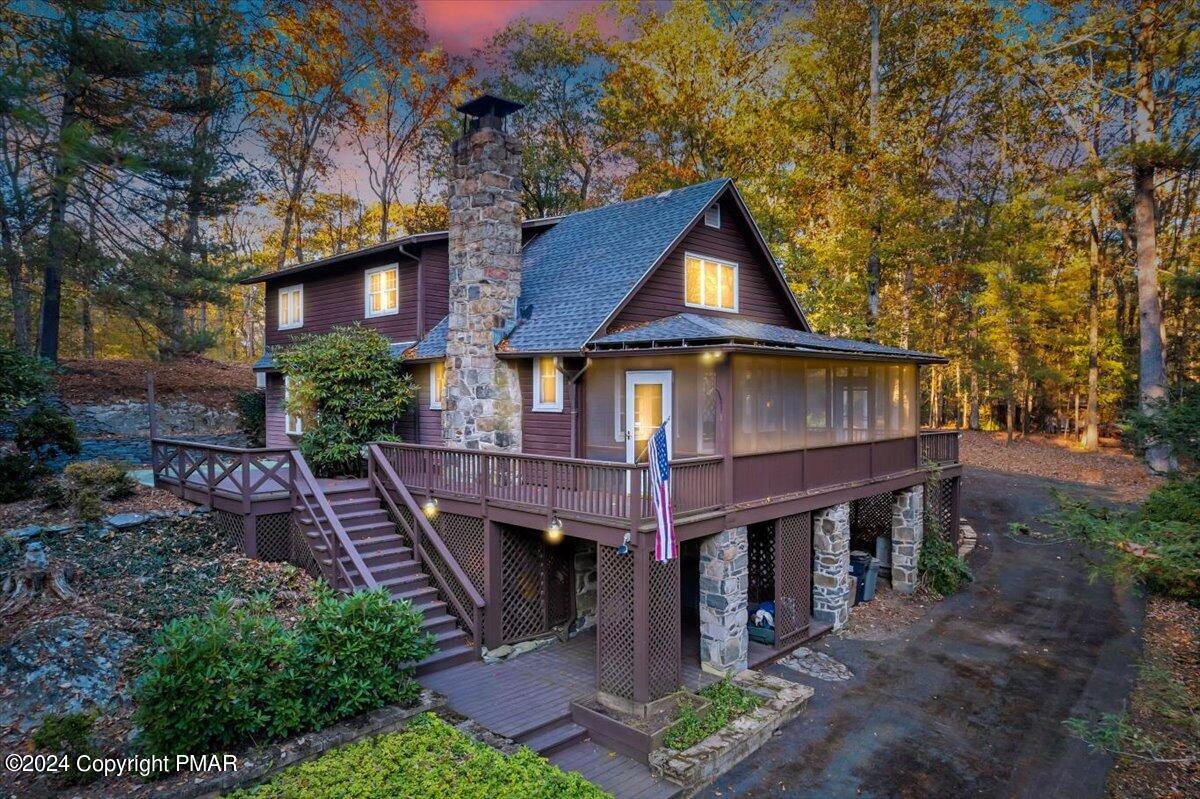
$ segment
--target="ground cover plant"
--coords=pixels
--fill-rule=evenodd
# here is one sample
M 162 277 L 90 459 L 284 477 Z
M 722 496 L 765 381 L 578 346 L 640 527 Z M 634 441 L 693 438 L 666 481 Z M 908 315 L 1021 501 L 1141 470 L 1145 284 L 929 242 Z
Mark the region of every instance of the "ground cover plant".
M 172 620 L 157 637 L 134 690 L 135 722 L 142 729 L 138 743 L 146 752 L 158 755 L 221 751 L 324 727 L 339 720 L 386 705 L 413 701 L 420 693 L 410 665 L 435 652 L 433 637 L 421 629 L 422 616 L 408 601 L 395 601 L 382 589 L 343 596 L 319 586 L 315 603 L 304 608 L 297 623 L 289 629 L 259 600 L 237 608 L 226 598 L 217 599 L 208 613 Z
M 356 799 L 391 799 L 398 796 L 413 799 L 600 799 L 610 796 L 574 772 L 564 772 L 526 747 L 509 757 L 471 738 L 430 713 L 415 717 L 402 731 L 365 739 L 329 752 L 313 761 L 292 767 L 261 786 L 228 794 L 226 799 L 343 799 L 352 795 Z
M 663 739 L 664 746 L 677 750 L 687 749 L 723 728 L 732 720 L 753 710 L 759 705 L 759 699 L 756 695 L 738 687 L 726 678 L 700 690 L 699 695 L 711 701 L 707 713 L 703 716 L 690 704 L 681 705 L 678 719 Z

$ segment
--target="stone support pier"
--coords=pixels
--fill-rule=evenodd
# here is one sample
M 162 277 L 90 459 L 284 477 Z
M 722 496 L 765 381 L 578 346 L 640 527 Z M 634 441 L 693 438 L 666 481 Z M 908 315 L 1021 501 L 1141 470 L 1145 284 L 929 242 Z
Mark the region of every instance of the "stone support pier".
M 814 561 L 813 584 L 813 616 L 819 621 L 831 624 L 835 630 L 841 628 L 848 620 L 851 601 L 850 590 L 849 555 L 850 531 L 849 527 L 850 507 L 848 502 L 813 511 L 813 545 Z
M 749 583 L 748 530 L 744 526 L 727 530 L 702 540 L 700 548 L 699 612 L 701 631 L 701 666 L 705 671 L 722 675 L 740 672 L 748 667 L 748 604 L 747 595 Z
M 901 593 L 910 594 L 916 590 L 918 579 L 918 562 L 923 536 L 924 514 L 924 486 L 919 485 L 896 492 L 894 496 L 892 522 L 891 580 L 893 589 Z

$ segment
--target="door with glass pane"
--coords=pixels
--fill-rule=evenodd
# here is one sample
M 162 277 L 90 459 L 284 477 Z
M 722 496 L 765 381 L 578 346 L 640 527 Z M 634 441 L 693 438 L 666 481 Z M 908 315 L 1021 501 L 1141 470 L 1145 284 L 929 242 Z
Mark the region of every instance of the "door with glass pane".
M 667 421 L 668 455 L 672 450 L 670 415 L 672 404 L 672 376 L 670 371 L 626 371 L 626 429 L 625 433 L 627 463 L 644 463 L 648 461 L 648 446 L 650 438 L 663 422 Z

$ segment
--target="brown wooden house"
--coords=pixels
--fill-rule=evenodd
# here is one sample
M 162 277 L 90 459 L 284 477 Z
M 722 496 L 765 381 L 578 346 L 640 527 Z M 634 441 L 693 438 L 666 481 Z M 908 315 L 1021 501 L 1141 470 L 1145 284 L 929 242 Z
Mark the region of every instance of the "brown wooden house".
M 154 448 L 158 482 L 216 507 L 250 553 L 305 563 L 345 589 L 381 585 L 421 606 L 442 647 L 425 672 L 479 657 L 482 650 L 559 632 L 595 645 L 595 690 L 611 705 L 637 711 L 676 689 L 689 663 L 719 674 L 758 663 L 846 620 L 850 604 L 849 551 L 889 535 L 892 585 L 912 591 L 926 510 L 951 535 L 957 528 L 957 434 L 919 431 L 919 368 L 943 360 L 935 355 L 815 334 L 732 180 L 716 180 L 552 219 L 520 219 L 520 149 L 503 124 L 516 105 L 487 96 L 464 106 L 464 133 L 453 149 L 449 231 L 417 235 L 265 274 L 267 353 L 254 368 L 266 374 L 268 449 L 240 452 L 159 439 Z M 293 448 L 304 422 L 285 413 L 286 384 L 270 355 L 294 336 L 356 322 L 384 332 L 419 387 L 415 406 L 398 427 L 405 443 L 370 446 L 367 480 L 341 484 L 315 480 Z M 674 509 L 682 554 L 666 564 L 653 560 L 653 515 L 645 462 L 647 437 L 665 420 L 669 429 Z M 746 625 L 754 606 L 774 603 L 774 645 L 751 644 Z

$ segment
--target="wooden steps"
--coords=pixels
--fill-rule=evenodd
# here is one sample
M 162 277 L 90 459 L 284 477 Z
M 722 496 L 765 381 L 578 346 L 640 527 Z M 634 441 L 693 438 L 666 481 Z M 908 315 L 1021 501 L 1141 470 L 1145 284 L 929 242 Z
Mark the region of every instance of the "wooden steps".
M 423 615 L 422 629 L 434 636 L 438 650 L 415 667 L 418 674 L 428 674 L 479 658 L 470 639 L 438 595 L 437 590 L 389 519 L 380 500 L 373 496 L 365 481 L 345 481 L 345 483 L 325 486 L 324 492 L 331 508 L 346 532 L 372 578 L 396 600 L 408 599 Z M 293 513 L 301 530 L 307 538 L 314 555 L 324 568 L 331 565 L 330 556 L 314 521 L 304 506 L 293 507 Z M 340 557 L 341 565 L 356 579 L 358 573 L 348 554 Z

